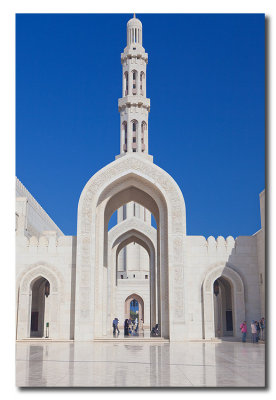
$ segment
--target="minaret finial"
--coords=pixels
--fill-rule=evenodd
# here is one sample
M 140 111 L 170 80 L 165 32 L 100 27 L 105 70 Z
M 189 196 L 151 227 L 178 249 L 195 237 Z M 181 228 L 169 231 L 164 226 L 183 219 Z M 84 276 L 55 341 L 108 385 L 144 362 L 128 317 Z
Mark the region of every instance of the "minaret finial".
M 134 12 L 133 18 L 136 18 L 136 14 Z

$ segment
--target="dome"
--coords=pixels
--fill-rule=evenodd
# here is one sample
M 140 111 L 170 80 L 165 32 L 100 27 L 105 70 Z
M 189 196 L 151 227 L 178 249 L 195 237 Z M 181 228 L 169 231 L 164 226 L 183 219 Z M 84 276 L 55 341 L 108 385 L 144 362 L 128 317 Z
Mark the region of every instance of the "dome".
M 142 24 L 141 21 L 134 16 L 133 18 L 128 21 L 127 26 L 128 27 L 137 27 L 142 28 Z

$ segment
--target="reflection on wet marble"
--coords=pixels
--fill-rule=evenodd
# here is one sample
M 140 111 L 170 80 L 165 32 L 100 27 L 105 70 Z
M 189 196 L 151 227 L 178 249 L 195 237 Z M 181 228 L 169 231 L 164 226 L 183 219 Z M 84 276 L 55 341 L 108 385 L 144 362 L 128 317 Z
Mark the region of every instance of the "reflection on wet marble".
M 69 387 L 73 386 L 84 387 L 152 387 L 168 386 L 175 387 L 263 387 L 265 383 L 265 346 L 261 344 L 226 342 L 217 343 L 192 342 L 184 343 L 124 342 L 51 342 L 18 342 L 16 346 L 16 385 L 20 387 Z

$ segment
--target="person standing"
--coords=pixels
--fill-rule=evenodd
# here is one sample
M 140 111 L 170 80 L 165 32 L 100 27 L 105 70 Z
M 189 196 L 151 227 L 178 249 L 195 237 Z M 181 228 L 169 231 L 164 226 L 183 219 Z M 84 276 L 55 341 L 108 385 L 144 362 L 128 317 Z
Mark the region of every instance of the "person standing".
M 143 324 L 143 319 L 141 319 L 140 322 L 140 331 L 142 334 L 143 329 L 144 331 Z
M 260 326 L 258 321 L 255 321 L 256 329 L 257 330 L 256 337 L 256 341 L 257 343 L 260 339 Z
M 262 317 L 259 323 L 260 327 L 260 340 L 263 340 L 264 342 L 265 334 L 264 336 L 265 325 L 265 321 L 264 317 Z
M 254 320 L 252 320 L 251 325 L 252 342 L 252 343 L 256 343 L 257 328 Z
M 124 326 L 124 334 L 125 336 L 129 336 L 129 323 L 128 319 L 125 319 Z
M 244 342 L 246 342 L 247 330 L 247 326 L 246 321 L 243 321 L 243 323 L 241 323 L 240 327 L 242 335 L 242 342 L 246 343 Z

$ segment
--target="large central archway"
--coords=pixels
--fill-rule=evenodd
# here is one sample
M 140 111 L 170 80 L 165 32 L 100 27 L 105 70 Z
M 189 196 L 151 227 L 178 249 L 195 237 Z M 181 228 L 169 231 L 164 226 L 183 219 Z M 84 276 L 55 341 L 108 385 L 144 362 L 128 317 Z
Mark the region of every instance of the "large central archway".
M 157 278 L 161 301 L 160 305 L 161 335 L 172 340 L 182 340 L 185 322 L 184 305 L 184 273 L 183 262 L 184 238 L 186 233 L 185 216 L 185 206 L 182 194 L 175 182 L 167 173 L 148 161 L 136 156 L 130 155 L 117 160 L 101 170 L 88 182 L 82 193 L 79 204 L 78 217 L 77 259 L 76 274 L 76 303 L 75 336 L 77 340 L 89 340 L 101 334 L 103 321 L 102 311 L 104 302 L 103 289 L 106 285 L 108 264 L 108 221 L 114 211 L 130 201 L 134 201 L 146 208 L 153 214 L 157 224 L 157 265 L 160 272 Z M 174 312 L 176 304 L 178 310 L 176 323 Z

